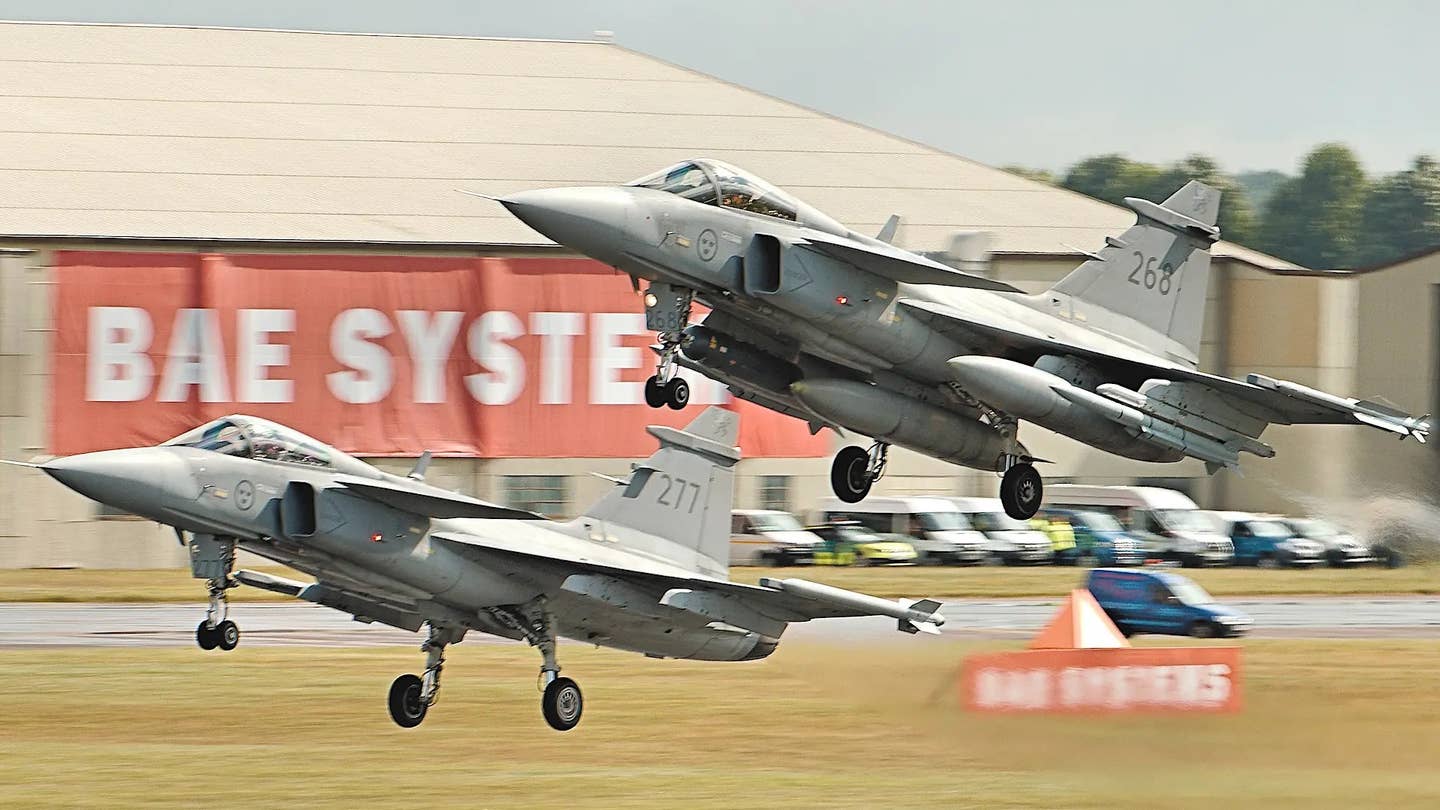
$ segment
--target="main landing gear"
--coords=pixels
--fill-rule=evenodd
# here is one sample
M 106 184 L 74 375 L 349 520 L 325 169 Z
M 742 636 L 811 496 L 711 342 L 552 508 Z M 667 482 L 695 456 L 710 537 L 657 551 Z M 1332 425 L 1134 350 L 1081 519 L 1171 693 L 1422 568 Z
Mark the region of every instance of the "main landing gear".
M 887 464 L 888 444 L 884 442 L 876 442 L 868 450 L 857 446 L 847 446 L 838 452 L 832 464 L 831 477 L 832 488 L 838 498 L 847 503 L 855 503 L 864 499 L 869 492 L 873 483 L 883 476 Z
M 207 579 L 209 602 L 205 618 L 196 628 L 196 643 L 203 650 L 219 649 L 229 651 L 237 648 L 240 637 L 239 627 L 228 618 L 227 590 L 238 587 L 238 582 L 231 577 L 234 562 L 235 542 L 233 538 L 204 534 L 195 534 L 190 537 L 189 546 L 192 577 Z
M 1035 515 L 1039 510 L 1043 495 L 1043 479 L 1033 465 L 1022 457 L 1007 456 L 1004 462 L 1006 466 L 1000 483 L 1000 500 L 1007 515 L 1018 520 L 1027 520 Z
M 501 624 L 519 633 L 530 645 L 538 648 L 543 656 L 540 677 L 542 715 L 551 727 L 560 731 L 568 731 L 578 725 L 583 709 L 583 699 L 579 687 L 572 679 L 559 676 L 560 669 L 556 659 L 556 639 L 551 620 L 540 599 L 520 606 L 487 609 L 488 613 Z M 430 622 L 426 641 L 420 648 L 428 655 L 424 677 L 409 674 L 401 675 L 391 685 L 388 697 L 389 712 L 395 723 L 403 728 L 414 728 L 422 722 L 430 706 L 434 705 L 439 688 L 445 645 L 459 642 L 467 630 L 463 627 L 443 625 Z
M 660 283 L 651 283 L 644 297 L 647 329 L 655 330 L 660 347 L 655 374 L 648 378 L 644 387 L 645 402 L 652 408 L 670 407 L 675 410 L 682 410 L 689 403 L 690 391 L 688 383 L 678 376 L 677 358 L 684 331 L 689 322 L 693 300 L 693 290 Z

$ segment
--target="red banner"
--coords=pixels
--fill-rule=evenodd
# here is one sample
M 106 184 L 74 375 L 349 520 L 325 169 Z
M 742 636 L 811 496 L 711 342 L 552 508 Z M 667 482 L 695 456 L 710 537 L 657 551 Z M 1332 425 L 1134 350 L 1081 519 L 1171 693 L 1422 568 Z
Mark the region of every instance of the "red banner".
M 986 712 L 1095 713 L 1136 712 L 1235 712 L 1241 709 L 1241 647 L 1185 647 L 1181 648 L 1137 648 L 1037 650 L 974 655 L 966 658 L 960 680 L 961 702 L 968 710 Z
M 649 455 L 656 445 L 642 428 L 649 423 L 682 426 L 706 404 L 725 404 L 742 412 L 740 445 L 746 456 L 795 457 L 824 455 L 828 442 L 795 420 L 728 397 L 722 386 L 693 374 L 691 407 L 685 411 L 653 410 L 643 404 L 643 381 L 653 372 L 652 333 L 645 330 L 643 313 L 628 278 L 597 262 L 577 259 L 292 255 L 214 255 L 60 251 L 56 257 L 51 451 L 60 454 L 158 443 L 220 414 L 245 413 L 272 419 L 361 455 L 465 454 L 486 457 L 628 457 Z

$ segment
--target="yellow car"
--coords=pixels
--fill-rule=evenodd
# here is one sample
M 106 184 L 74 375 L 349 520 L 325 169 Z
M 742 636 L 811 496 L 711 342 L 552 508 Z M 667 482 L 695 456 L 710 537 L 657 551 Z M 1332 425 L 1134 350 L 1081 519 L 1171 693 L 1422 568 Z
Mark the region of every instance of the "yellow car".
M 808 529 L 822 540 L 815 547 L 813 553 L 813 565 L 914 565 L 918 554 L 910 543 L 885 539 L 856 522 L 838 522 Z

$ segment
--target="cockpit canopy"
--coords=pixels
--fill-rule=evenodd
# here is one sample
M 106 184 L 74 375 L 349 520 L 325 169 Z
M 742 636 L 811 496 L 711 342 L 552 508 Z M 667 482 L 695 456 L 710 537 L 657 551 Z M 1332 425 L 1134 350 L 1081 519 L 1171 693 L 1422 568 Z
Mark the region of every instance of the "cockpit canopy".
M 697 159 L 675 165 L 627 184 L 631 186 L 650 188 L 678 195 L 696 202 L 739 210 L 798 223 L 828 231 L 844 233 L 844 229 L 832 220 L 760 178 L 728 164 L 712 159 Z
M 240 457 L 336 469 L 338 460 L 354 462 L 351 458 L 321 442 L 287 427 L 255 417 L 231 415 L 207 423 L 164 443 L 169 446 L 188 446 Z

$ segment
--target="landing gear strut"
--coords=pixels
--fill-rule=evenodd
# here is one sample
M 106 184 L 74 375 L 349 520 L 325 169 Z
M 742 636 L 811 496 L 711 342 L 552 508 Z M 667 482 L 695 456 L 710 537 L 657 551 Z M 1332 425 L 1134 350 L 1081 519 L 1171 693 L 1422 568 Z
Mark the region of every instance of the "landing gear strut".
M 1016 520 L 1027 520 L 1035 515 L 1039 509 L 1043 495 L 1043 480 L 1033 465 L 1022 457 L 1006 456 L 1005 467 L 1000 486 L 1000 497 L 1005 513 Z
M 684 331 L 689 323 L 693 298 L 693 290 L 656 282 L 650 284 L 644 297 L 647 329 L 656 330 L 660 348 L 655 374 L 647 379 L 644 388 L 645 403 L 653 408 L 669 407 L 680 411 L 688 404 L 690 392 L 688 383 L 677 375 L 678 366 L 677 358 Z
M 504 624 L 521 633 L 530 645 L 539 649 L 542 656 L 539 684 L 542 691 L 542 714 L 549 725 L 557 731 L 569 731 L 579 723 L 583 709 L 583 698 L 578 686 L 571 678 L 559 676 L 560 669 L 556 656 L 556 638 L 551 619 L 542 600 L 537 600 L 514 608 L 498 608 L 490 610 L 491 615 Z
M 427 625 L 428 629 L 427 638 L 420 648 L 426 655 L 426 668 L 423 676 L 408 674 L 401 675 L 393 681 L 389 691 L 388 706 L 391 717 L 397 725 L 406 728 L 416 727 L 424 720 L 429 707 L 437 703 L 445 646 L 462 641 L 466 631 L 465 627 L 453 627 L 432 622 Z
M 838 498 L 847 503 L 855 503 L 864 499 L 869 492 L 872 484 L 883 476 L 888 459 L 888 443 L 876 442 L 868 450 L 857 446 L 847 446 L 838 452 L 832 464 L 831 476 L 832 488 Z
M 238 626 L 228 619 L 228 603 L 226 592 L 231 588 L 238 587 L 238 582 L 231 577 L 234 562 L 235 542 L 233 538 L 204 534 L 195 534 L 190 537 L 189 546 L 192 577 L 207 579 L 209 602 L 205 619 L 196 627 L 196 643 L 203 650 L 219 649 L 229 651 L 237 648 L 240 636 Z

